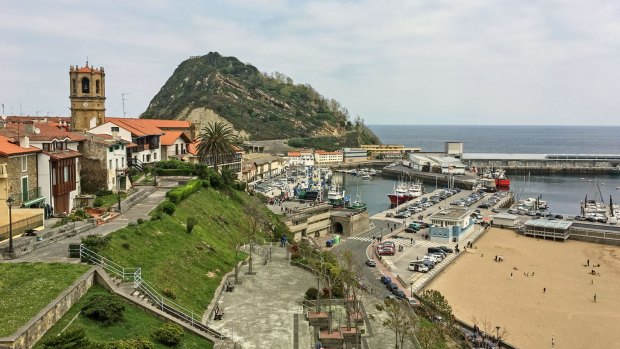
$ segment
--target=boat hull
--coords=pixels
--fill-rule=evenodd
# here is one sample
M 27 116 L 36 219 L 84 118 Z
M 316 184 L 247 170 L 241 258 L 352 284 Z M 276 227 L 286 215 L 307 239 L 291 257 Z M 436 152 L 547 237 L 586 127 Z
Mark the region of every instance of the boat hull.
M 507 178 L 496 178 L 495 181 L 495 186 L 498 187 L 510 187 L 510 180 Z
M 387 195 L 388 197 L 391 205 L 399 205 L 406 202 L 414 199 L 414 196 L 408 195 L 399 195 L 389 194 Z

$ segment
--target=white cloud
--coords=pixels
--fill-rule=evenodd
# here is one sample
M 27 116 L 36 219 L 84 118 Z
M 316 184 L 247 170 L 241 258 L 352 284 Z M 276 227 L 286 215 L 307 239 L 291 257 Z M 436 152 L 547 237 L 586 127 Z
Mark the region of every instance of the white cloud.
M 620 103 L 616 96 L 620 79 L 619 58 L 620 4 L 610 0 L 588 1 L 494 1 L 490 0 L 452 1 L 311 1 L 281 0 L 188 1 L 181 3 L 161 0 L 151 3 L 113 1 L 98 5 L 72 1 L 51 4 L 34 2 L 14 3 L 0 14 L 0 65 L 0 102 L 13 106 L 26 100 L 33 110 L 66 111 L 68 106 L 66 72 L 70 64 L 82 64 L 87 54 L 94 64 L 106 66 L 109 115 L 121 115 L 120 92 L 131 92 L 128 103 L 132 115 L 139 114 L 180 62 L 190 56 L 214 51 L 234 56 L 264 71 L 281 71 L 300 83 L 309 83 L 326 96 L 341 101 L 354 115 L 359 114 L 370 123 L 499 123 L 620 124 L 620 118 L 615 118 Z M 45 80 L 46 93 L 41 93 L 40 80 Z

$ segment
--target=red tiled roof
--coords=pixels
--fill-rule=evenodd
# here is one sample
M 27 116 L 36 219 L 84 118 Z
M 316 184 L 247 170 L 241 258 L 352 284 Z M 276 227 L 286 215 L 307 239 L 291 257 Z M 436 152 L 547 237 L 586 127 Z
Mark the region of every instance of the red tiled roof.
M 151 126 L 159 128 L 184 129 L 189 129 L 192 123 L 188 120 L 173 120 L 151 119 L 144 119 L 128 118 L 106 117 L 105 120 L 107 123 L 108 121 L 113 122 L 119 120 L 121 121 L 126 120 L 139 120 L 140 123 Z
M 6 156 L 22 154 L 35 153 L 41 152 L 41 150 L 37 148 L 33 147 L 24 148 L 17 144 L 11 143 L 7 137 L 0 135 L 0 155 Z
M 198 146 L 200 142 L 198 140 L 194 140 L 196 141 L 189 143 L 188 148 L 188 152 L 193 155 L 197 155 L 198 150 Z
M 144 119 L 128 118 L 106 118 L 106 122 L 111 122 L 118 126 L 123 128 L 130 132 L 134 135 L 140 137 L 140 136 L 157 135 L 162 135 L 163 131 L 149 122 L 144 122 Z
M 190 143 L 191 141 L 190 139 L 184 132 L 180 131 L 165 131 L 164 135 L 160 137 L 160 141 L 162 145 L 167 146 L 173 145 L 178 138 L 181 137 L 185 142 Z
M 29 125 L 14 123 L 6 124 L 5 128 L 1 129 L 0 130 L 5 136 L 15 137 L 19 136 L 28 135 L 31 141 L 42 141 L 63 140 L 68 139 L 72 141 L 81 141 L 85 140 L 85 137 L 79 134 L 67 131 L 66 127 L 61 127 L 50 125 L 50 122 L 40 122 Z M 39 133 L 34 132 L 36 128 L 39 130 Z

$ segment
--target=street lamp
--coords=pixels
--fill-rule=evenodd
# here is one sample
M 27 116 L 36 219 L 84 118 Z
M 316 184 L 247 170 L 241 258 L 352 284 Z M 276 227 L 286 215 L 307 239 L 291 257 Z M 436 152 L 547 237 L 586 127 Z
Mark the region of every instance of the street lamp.
M 496 335 L 498 347 L 499 347 L 500 343 L 499 332 L 500 326 L 496 326 Z
M 8 253 L 11 254 L 14 252 L 13 248 L 13 244 L 12 223 L 12 205 L 14 200 L 9 195 L 9 197 L 6 201 L 7 207 L 8 205 L 9 215 L 9 248 Z

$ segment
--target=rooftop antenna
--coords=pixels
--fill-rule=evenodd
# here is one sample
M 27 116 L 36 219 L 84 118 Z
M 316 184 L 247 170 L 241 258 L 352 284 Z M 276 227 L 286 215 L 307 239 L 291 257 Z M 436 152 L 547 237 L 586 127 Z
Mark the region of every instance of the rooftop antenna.
M 124 98 L 126 97 L 124 96 L 129 95 L 129 93 L 124 93 L 120 94 L 122 95 L 122 102 L 123 118 L 127 117 L 126 116 L 125 105 L 125 101 L 129 99 Z
M 88 67 L 88 57 L 87 55 L 86 62 L 86 67 Z
M 4 116 L 5 114 L 5 107 L 3 103 L 2 104 L 2 114 L 0 114 Z

